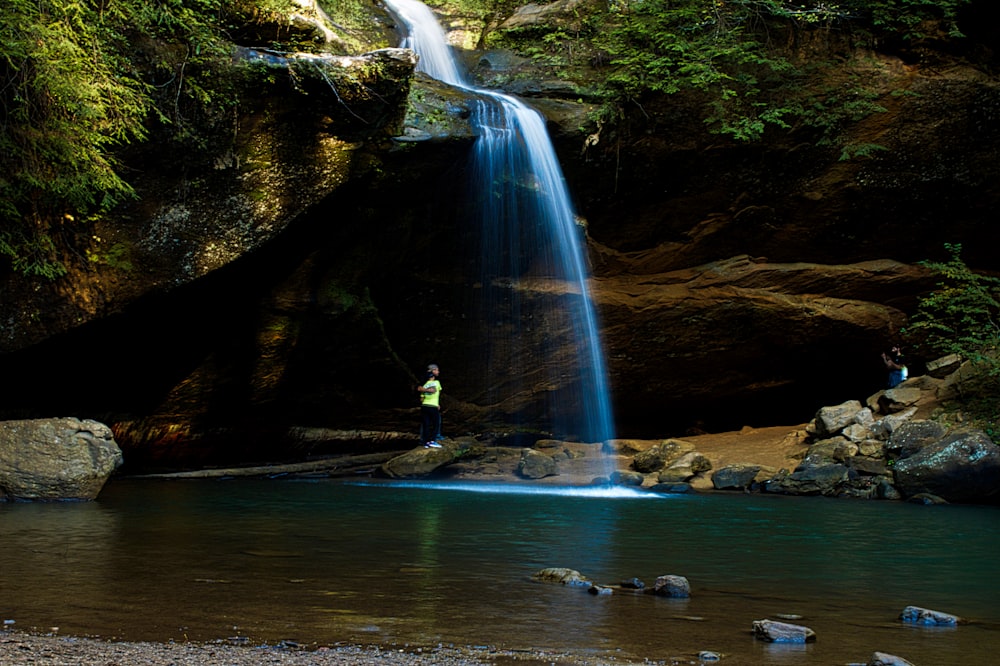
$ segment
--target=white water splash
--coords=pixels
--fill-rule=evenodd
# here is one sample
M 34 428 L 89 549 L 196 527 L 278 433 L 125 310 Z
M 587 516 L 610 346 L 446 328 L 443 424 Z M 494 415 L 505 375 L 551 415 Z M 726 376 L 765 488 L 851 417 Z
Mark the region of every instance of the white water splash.
M 487 482 L 438 482 L 393 480 L 385 482 L 371 481 L 354 481 L 344 484 L 354 486 L 404 488 L 492 494 L 573 497 L 607 499 L 664 499 L 673 496 L 622 486 L 569 486 L 518 484 Z

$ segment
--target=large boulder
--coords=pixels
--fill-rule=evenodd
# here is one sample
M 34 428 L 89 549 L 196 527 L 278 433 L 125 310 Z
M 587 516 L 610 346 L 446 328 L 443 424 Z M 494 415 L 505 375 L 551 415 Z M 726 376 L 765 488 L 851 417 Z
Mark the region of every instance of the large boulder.
M 946 433 L 945 427 L 936 421 L 926 420 L 915 420 L 904 423 L 892 433 L 885 447 L 885 453 L 895 459 L 901 459 L 911 456 L 928 444 L 941 439 Z
M 563 28 L 573 28 L 579 30 L 581 25 L 581 17 L 593 11 L 595 3 L 591 0 L 555 0 L 557 1 L 545 4 L 530 3 L 518 8 L 510 17 L 501 24 L 500 29 L 505 30 L 557 26 Z
M 123 456 L 109 427 L 96 421 L 73 418 L 54 418 L 0 422 L 0 499 L 21 500 L 92 500 L 96 498 L 110 476 L 123 463 Z
M 871 427 L 873 434 L 880 439 L 889 439 L 895 431 L 914 418 L 918 411 L 916 406 L 906 410 L 906 411 L 890 414 L 874 422 Z
M 527 479 L 538 479 L 558 474 L 557 465 L 554 459 L 548 455 L 533 449 L 524 449 L 518 465 L 518 471 L 519 475 Z
M 459 442 L 453 440 L 446 443 L 439 448 L 429 448 L 421 447 L 413 449 L 391 459 L 382 464 L 381 469 L 382 473 L 392 478 L 406 479 L 426 477 L 440 468 L 453 462 L 466 447 Z
M 617 486 L 641 487 L 644 482 L 645 478 L 640 472 L 627 471 L 616 471 L 611 474 L 609 479 L 611 484 Z
M 958 370 L 962 363 L 962 358 L 956 354 L 950 354 L 943 357 L 927 362 L 926 365 L 927 374 L 932 377 L 939 379 L 943 379 Z
M 748 490 L 756 480 L 758 474 L 762 469 L 760 465 L 741 463 L 726 466 L 716 471 L 712 476 L 713 485 L 716 489 L 723 490 Z
M 856 417 L 863 409 L 862 405 L 857 400 L 850 400 L 839 405 L 822 407 L 815 416 L 815 424 L 816 434 L 821 437 L 827 437 L 838 433 L 843 429 L 856 422 Z
M 994 501 L 1000 494 L 1000 448 L 981 430 L 972 429 L 953 432 L 938 441 L 925 445 L 912 455 L 896 462 L 893 469 L 897 488 L 906 496 L 928 493 L 941 497 L 950 502 L 975 502 Z
M 850 471 L 845 465 L 838 463 L 823 463 L 815 465 L 800 466 L 792 474 L 784 475 L 780 474 L 765 483 L 766 492 L 795 495 L 818 495 L 833 496 L 837 495 L 850 478 Z
M 852 444 L 849 440 L 843 437 L 837 436 L 815 442 L 809 448 L 798 469 L 830 463 L 840 463 L 851 454 L 844 450 L 849 450 Z M 855 453 L 858 446 L 854 445 Z
M 659 471 L 668 464 L 678 459 L 683 455 L 694 450 L 694 445 L 688 442 L 670 439 L 659 443 L 646 450 L 638 453 L 633 458 L 632 466 L 637 472 L 644 473 Z
M 894 414 L 905 410 L 916 404 L 923 396 L 923 392 L 920 387 L 912 385 L 903 384 L 899 386 L 881 391 L 867 400 L 869 406 L 875 405 L 882 414 Z
M 685 481 L 698 474 L 712 469 L 712 465 L 708 458 L 696 451 L 692 451 L 683 455 L 660 472 L 657 479 L 659 483 L 663 483 L 680 482 Z

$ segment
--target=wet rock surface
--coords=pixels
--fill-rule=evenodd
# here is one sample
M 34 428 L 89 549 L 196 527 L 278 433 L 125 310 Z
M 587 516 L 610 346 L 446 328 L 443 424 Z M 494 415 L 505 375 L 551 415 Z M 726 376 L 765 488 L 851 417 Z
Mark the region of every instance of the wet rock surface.
M 929 443 L 911 455 L 896 462 L 894 468 L 896 485 L 904 495 L 916 495 L 922 493 L 936 495 L 950 502 L 989 501 L 1000 494 L 1000 450 L 984 432 L 977 430 L 952 432 L 938 440 Z

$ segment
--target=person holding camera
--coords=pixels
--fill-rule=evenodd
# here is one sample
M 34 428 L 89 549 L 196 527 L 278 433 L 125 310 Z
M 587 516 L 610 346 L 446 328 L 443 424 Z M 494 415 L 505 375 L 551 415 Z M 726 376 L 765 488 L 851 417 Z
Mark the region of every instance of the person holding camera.
M 427 368 L 427 377 L 423 385 L 417 387 L 416 389 L 421 401 L 421 440 L 426 448 L 441 448 L 441 444 L 437 441 L 441 436 L 440 398 L 442 387 L 438 377 L 440 373 L 438 365 L 431 363 Z
M 889 353 L 883 352 L 882 357 L 885 367 L 889 370 L 888 383 L 888 388 L 893 388 L 907 379 L 908 371 L 903 358 L 901 347 L 896 345 L 891 348 Z

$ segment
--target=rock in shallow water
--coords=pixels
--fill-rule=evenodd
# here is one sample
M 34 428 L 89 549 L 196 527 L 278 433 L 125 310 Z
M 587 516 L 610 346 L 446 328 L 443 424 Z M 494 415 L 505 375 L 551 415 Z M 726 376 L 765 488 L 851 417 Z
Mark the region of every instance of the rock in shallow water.
M 539 582 L 549 582 L 558 583 L 571 586 L 584 586 L 589 587 L 593 584 L 578 571 L 567 568 L 554 567 L 541 570 L 532 575 L 532 580 Z
M 685 577 L 677 575 L 664 575 L 658 577 L 655 582 L 653 588 L 655 594 L 659 596 L 665 596 L 675 598 L 686 598 L 690 597 L 690 586 L 689 582 Z
M 903 622 L 928 626 L 955 626 L 960 622 L 960 618 L 954 615 L 914 606 L 908 606 L 900 613 L 900 618 Z
M 757 638 L 770 642 L 779 643 L 804 643 L 816 641 L 815 631 L 804 626 L 781 622 L 777 622 L 765 619 L 753 621 L 752 628 L 753 635 Z
M 867 666 L 914 666 L 911 662 L 897 656 L 880 652 L 875 652 L 868 662 Z

